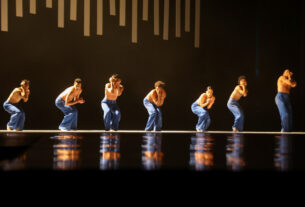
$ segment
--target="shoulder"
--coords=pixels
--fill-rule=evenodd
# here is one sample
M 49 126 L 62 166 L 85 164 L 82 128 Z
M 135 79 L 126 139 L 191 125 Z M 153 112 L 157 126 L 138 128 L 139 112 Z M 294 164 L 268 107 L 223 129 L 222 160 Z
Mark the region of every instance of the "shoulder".
M 14 93 L 17 92 L 21 92 L 23 91 L 19 88 L 14 88 L 12 92 Z
M 105 86 L 105 88 L 109 88 L 110 87 L 110 83 L 106 83 Z

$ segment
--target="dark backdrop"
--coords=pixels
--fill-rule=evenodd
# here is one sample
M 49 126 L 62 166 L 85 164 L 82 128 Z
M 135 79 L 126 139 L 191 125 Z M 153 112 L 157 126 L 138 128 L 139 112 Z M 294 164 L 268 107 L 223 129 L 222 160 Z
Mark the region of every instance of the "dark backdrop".
M 0 100 L 4 102 L 13 88 L 17 86 L 22 78 L 31 79 L 31 94 L 29 102 L 23 105 L 26 112 L 25 129 L 56 129 L 63 116 L 53 103 L 58 94 L 73 83 L 74 78 L 79 77 L 83 79 L 85 104 L 78 105 L 79 115 L 79 129 L 104 129 L 100 102 L 104 95 L 104 85 L 112 73 L 118 73 L 123 77 L 124 93 L 118 100 L 122 115 L 120 129 L 143 129 L 147 119 L 147 113 L 142 102 L 144 97 L 153 87 L 154 81 L 163 80 L 167 85 L 166 89 L 168 96 L 162 109 L 164 122 L 163 129 L 194 129 L 197 118 L 190 110 L 191 105 L 205 89 L 207 85 L 213 86 L 216 98 L 216 102 L 210 113 L 212 120 L 210 130 L 231 130 L 233 116 L 225 106 L 239 75 L 247 75 L 249 87 L 249 96 L 241 101 L 246 115 L 245 130 L 280 130 L 280 120 L 274 100 L 276 93 L 276 80 L 285 67 L 291 67 L 299 86 L 291 94 L 294 111 L 294 130 L 305 130 L 304 85 L 305 32 L 304 1 L 294 0 L 277 1 L 270 0 L 243 1 L 239 0 L 201 0 L 201 37 L 199 49 L 194 48 L 194 12 L 191 13 L 191 33 L 182 32 L 182 38 L 175 38 L 175 6 L 171 0 L 169 41 L 162 40 L 163 5 L 161 0 L 160 9 L 161 17 L 160 36 L 153 36 L 153 2 L 150 0 L 149 22 L 139 21 L 138 44 L 131 44 L 131 1 L 127 1 L 127 27 L 118 27 L 118 16 L 109 16 L 108 1 L 104 1 L 104 8 L 107 8 L 104 15 L 104 36 L 96 36 L 95 1 L 91 1 L 91 37 L 83 37 L 83 6 L 78 4 L 78 21 L 72 22 L 68 20 L 69 10 L 69 1 L 65 6 L 65 29 L 57 29 L 57 1 L 53 2 L 54 9 L 45 8 L 45 1 L 37 1 L 37 16 L 24 12 L 24 18 L 15 18 L 15 2 L 9 2 L 9 32 L 0 32 L 1 45 L 0 50 L 1 71 L 0 82 Z M 0 112 L 0 126 L 5 129 L 9 116 L 2 108 Z M 141 15 L 142 1 L 139 1 L 139 20 Z M 28 11 L 28 1 L 24 1 L 25 11 Z M 194 10 L 194 1 L 191 1 L 192 12 Z M 184 8 L 181 15 L 184 17 Z

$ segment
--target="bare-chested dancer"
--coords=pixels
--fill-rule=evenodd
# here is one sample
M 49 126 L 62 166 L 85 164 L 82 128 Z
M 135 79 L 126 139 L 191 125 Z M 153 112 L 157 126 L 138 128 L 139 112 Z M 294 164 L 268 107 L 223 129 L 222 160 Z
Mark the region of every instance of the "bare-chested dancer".
M 82 104 L 86 101 L 84 99 L 79 96 L 82 92 L 82 79 L 78 78 L 74 80 L 74 85 L 64 90 L 57 98 L 55 102 L 55 105 L 65 114 L 64 118 L 59 126 L 59 129 L 63 131 L 76 130 L 77 128 L 78 112 L 75 106 L 75 105 L 79 103 Z
M 22 80 L 21 84 L 20 82 L 20 87 L 14 89 L 11 93 L 8 98 L 4 103 L 3 106 L 6 111 L 11 115 L 10 120 L 7 125 L 7 130 L 12 130 L 19 131 L 23 130 L 24 126 L 25 118 L 25 113 L 19 104 L 22 99 L 24 102 L 28 102 L 30 92 L 29 88 L 30 82 L 29 80 Z
M 289 95 L 290 93 L 291 88 L 293 88 L 297 85 L 295 81 L 293 81 L 291 77 L 292 77 L 293 73 L 288 69 L 286 69 L 283 74 L 283 75 L 278 78 L 277 84 L 277 88 L 278 92 L 275 98 L 275 101 L 279 111 L 281 119 L 282 130 L 280 131 L 284 132 L 288 132 L 292 131 L 292 108 Z
M 122 95 L 124 88 L 121 84 L 121 78 L 117 75 L 119 74 L 114 74 L 109 78 L 109 82 L 105 86 L 105 96 L 101 103 L 102 108 L 104 112 L 104 116 L 103 116 L 105 128 L 106 131 L 111 130 L 117 131 L 119 127 L 119 123 L 121 118 L 121 113 L 116 101 L 118 97 Z
M 244 114 L 242 109 L 238 102 L 242 96 L 245 97 L 247 96 L 248 92 L 247 87 L 246 89 L 247 85 L 246 77 L 244 76 L 240 76 L 238 79 L 238 84 L 240 85 L 237 85 L 232 93 L 228 102 L 227 105 L 229 109 L 233 114 L 235 118 L 233 128 L 232 126 L 233 132 L 239 132 L 243 130 L 244 126 Z
M 163 104 L 166 97 L 166 93 L 164 89 L 165 83 L 161 81 L 158 81 L 154 83 L 155 89 L 151 90 L 144 99 L 143 102 L 149 114 L 149 116 L 145 129 L 146 131 L 150 131 L 152 130 L 156 131 L 160 131 L 162 127 L 162 115 L 161 108 L 160 108 Z
M 206 130 L 209 126 L 211 122 L 211 120 L 208 111 L 213 105 L 215 101 L 215 96 L 213 96 L 213 89 L 209 86 L 208 85 L 206 92 L 201 94 L 199 98 L 192 104 L 191 108 L 192 112 L 198 116 L 198 121 L 196 125 L 196 129 L 198 132 L 202 132 Z

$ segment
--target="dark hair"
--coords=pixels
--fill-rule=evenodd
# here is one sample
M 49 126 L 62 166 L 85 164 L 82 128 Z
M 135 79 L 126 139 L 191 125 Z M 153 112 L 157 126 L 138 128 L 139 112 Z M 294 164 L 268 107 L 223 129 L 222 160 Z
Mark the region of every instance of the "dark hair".
M 113 78 L 120 79 L 120 76 L 117 74 L 112 74 L 111 77 Z
M 76 78 L 74 81 L 75 84 L 75 82 L 79 84 L 80 83 L 82 83 L 82 80 L 80 78 Z
M 214 89 L 210 86 L 207 86 L 206 91 L 211 90 L 209 89 L 213 90 Z
M 23 79 L 20 84 L 21 85 L 23 83 L 27 84 L 25 85 L 30 84 L 30 81 L 26 79 Z
M 243 76 L 239 76 L 238 79 L 238 84 L 240 84 L 240 81 L 247 78 L 245 77 L 247 76 L 241 75 Z
M 158 87 L 164 88 L 165 87 L 165 83 L 161 81 L 157 81 L 157 83 L 156 81 L 154 85 L 156 89 Z

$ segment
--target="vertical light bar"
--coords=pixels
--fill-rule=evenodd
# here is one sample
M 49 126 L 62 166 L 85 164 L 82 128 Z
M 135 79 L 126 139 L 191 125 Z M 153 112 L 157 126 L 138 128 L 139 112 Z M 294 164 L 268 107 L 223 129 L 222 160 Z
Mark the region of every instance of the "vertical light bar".
M 132 43 L 137 43 L 137 28 L 138 30 L 137 25 L 138 27 L 137 23 L 138 9 L 138 0 L 132 0 Z
M 169 26 L 169 0 L 164 0 L 164 16 L 163 31 L 163 40 L 168 40 Z
M 70 0 L 70 20 L 75 21 L 77 20 L 77 0 Z
M 160 19 L 159 14 L 159 0 L 154 0 L 154 35 L 158 35 L 160 34 L 159 27 L 159 17 Z
M 185 0 L 185 32 L 190 32 L 190 0 Z
M 181 0 L 176 0 L 176 37 L 181 37 Z
M 148 0 L 143 0 L 143 15 L 142 19 L 145 21 L 148 21 Z
M 8 31 L 8 0 L 1 0 L 1 31 Z
M 195 5 L 195 45 L 194 43 L 195 47 L 195 48 L 199 48 L 200 42 L 200 0 L 196 0 Z
M 58 27 L 60 28 L 64 28 L 64 0 L 58 0 Z
M 46 0 L 46 8 L 52 8 L 52 0 Z
M 90 36 L 90 0 L 84 0 L 84 36 Z
M 16 16 L 19 17 L 23 17 L 23 0 L 16 0 Z
M 126 26 L 126 0 L 120 0 L 120 12 L 119 16 L 120 14 L 119 21 L 119 25 L 122 26 Z
M 36 14 L 36 0 L 30 0 L 30 14 Z
M 111 16 L 115 16 L 116 14 L 116 9 L 115 0 L 109 0 L 110 2 L 109 1 L 110 5 L 110 14 Z
M 103 0 L 97 0 L 97 35 L 103 35 Z

